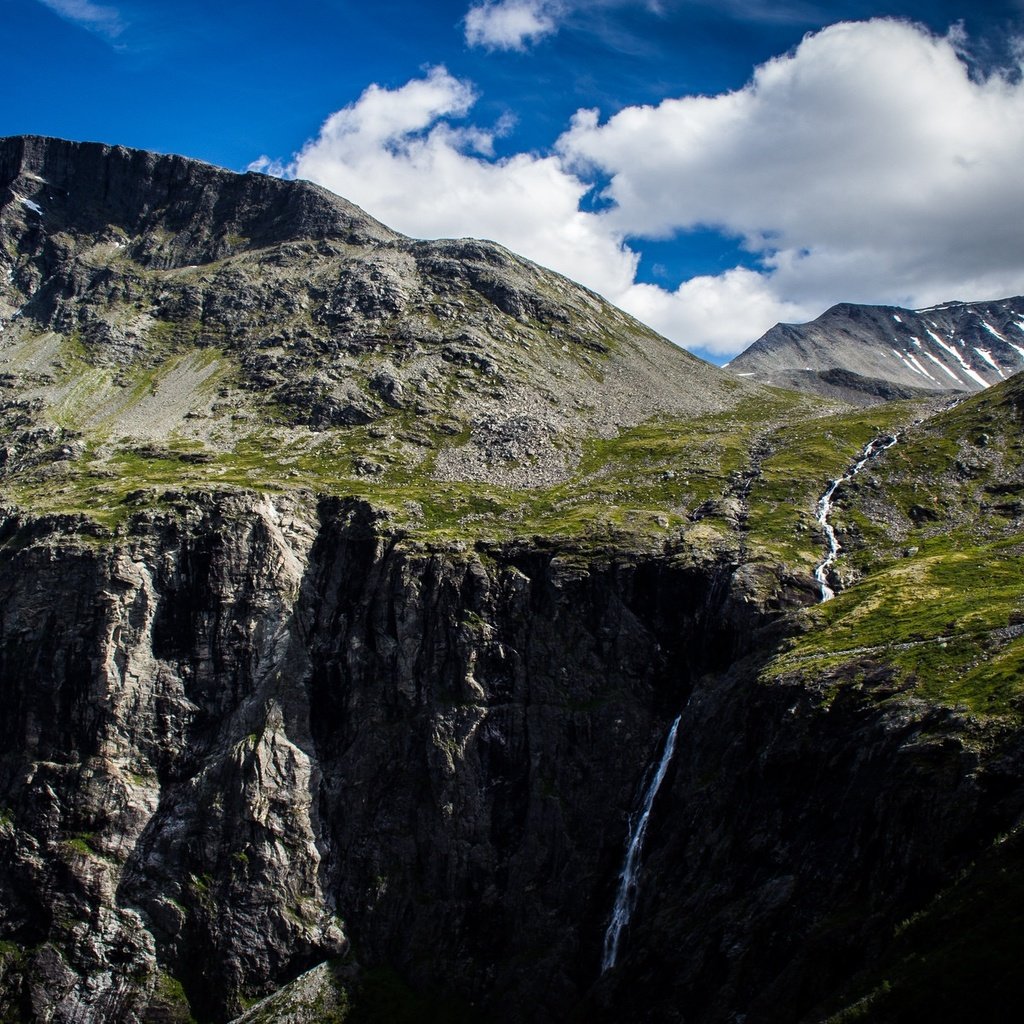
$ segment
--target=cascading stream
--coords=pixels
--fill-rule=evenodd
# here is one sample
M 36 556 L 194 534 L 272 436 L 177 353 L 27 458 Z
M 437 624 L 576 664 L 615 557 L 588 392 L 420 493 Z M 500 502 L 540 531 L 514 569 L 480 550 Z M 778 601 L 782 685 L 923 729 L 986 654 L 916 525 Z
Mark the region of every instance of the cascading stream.
M 867 463 L 898 442 L 898 435 L 881 435 L 870 442 L 862 452 L 860 457 L 845 474 L 831 483 L 818 502 L 816 516 L 826 538 L 828 549 L 826 557 L 814 570 L 814 578 L 819 584 L 821 592 L 821 603 L 831 600 L 835 596 L 835 592 L 828 584 L 827 579 L 828 571 L 834 563 L 841 548 L 833 528 L 827 520 L 832 508 L 832 499 L 838 488 L 859 473 Z
M 602 974 L 615 966 L 623 933 L 628 924 L 634 908 L 638 887 L 638 877 L 643 844 L 654 801 L 674 754 L 678 729 L 681 718 L 680 714 L 673 722 L 667 735 L 662 754 L 656 770 L 644 793 L 639 815 L 635 821 L 631 820 L 624 861 L 619 877 L 619 884 L 610 921 L 605 932 Z

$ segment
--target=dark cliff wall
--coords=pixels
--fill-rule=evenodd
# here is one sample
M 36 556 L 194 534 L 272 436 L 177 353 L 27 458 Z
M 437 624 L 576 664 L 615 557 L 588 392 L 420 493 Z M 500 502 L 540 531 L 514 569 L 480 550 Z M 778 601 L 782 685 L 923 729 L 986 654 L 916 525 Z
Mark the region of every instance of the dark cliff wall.
M 131 543 L 111 551 L 29 538 L 11 528 L 0 591 L 3 823 L 3 930 L 30 950 L 22 1007 L 57 1006 L 56 1020 L 86 1011 L 103 1020 L 144 1016 L 144 984 L 155 958 L 182 981 L 199 1014 L 223 1020 L 238 1009 L 238 994 L 258 991 L 352 945 L 362 961 L 392 964 L 414 983 L 512 1009 L 528 1001 L 539 1019 L 562 1016 L 592 980 L 630 804 L 666 722 L 682 705 L 697 674 L 728 659 L 733 638 L 720 610 L 729 567 L 699 569 L 671 556 L 582 556 L 541 546 L 475 551 L 418 549 L 380 531 L 365 506 L 324 504 L 318 517 L 263 501 L 222 498 L 183 506 L 177 518 L 149 523 Z
M 59 526 L 7 524 L 0 549 L 0 939 L 0 1007 L 10 1019 L 168 1021 L 167 975 L 181 981 L 199 1020 L 227 1020 L 250 998 L 348 951 L 363 965 L 387 965 L 414 987 L 474 1003 L 486 1020 L 794 1020 L 810 1015 L 860 968 L 870 966 L 897 922 L 921 907 L 1020 814 L 1019 753 L 953 715 L 906 702 L 886 705 L 884 671 L 842 691 L 801 681 L 757 682 L 757 662 L 774 641 L 771 624 L 728 561 L 699 563 L 682 553 L 584 554 L 543 544 L 432 550 L 390 534 L 367 505 L 221 495 L 183 500 L 174 514 L 140 521 L 132 538 L 112 549 L 63 540 Z M 631 810 L 670 720 L 685 705 L 678 752 L 654 807 L 637 909 L 617 968 L 599 977 L 601 947 Z
M 296 239 L 333 238 L 359 244 L 400 238 L 353 204 L 309 182 L 294 183 L 255 173 L 239 175 L 185 158 L 93 143 L 82 143 L 31 136 L 0 138 L 0 190 L 31 200 L 43 211 L 38 219 L 49 235 L 64 227 L 80 235 L 100 234 L 116 227 L 134 236 L 163 231 L 177 236 L 158 262 L 139 257 L 151 266 L 209 262 L 220 258 L 241 244 L 263 246 Z

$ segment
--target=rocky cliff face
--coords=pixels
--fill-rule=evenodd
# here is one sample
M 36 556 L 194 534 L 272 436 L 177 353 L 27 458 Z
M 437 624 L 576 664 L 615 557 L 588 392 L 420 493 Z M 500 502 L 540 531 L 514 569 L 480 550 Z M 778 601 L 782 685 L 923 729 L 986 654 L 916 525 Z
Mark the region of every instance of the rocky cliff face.
M 6 968 L 9 1005 L 37 1019 L 151 1019 L 162 969 L 181 981 L 199 1018 L 225 1020 L 249 997 L 351 947 L 369 963 L 390 963 L 419 985 L 455 993 L 514 1020 L 514 1007 L 534 1002 L 538 1018 L 557 1019 L 578 997 L 592 973 L 607 896 L 633 791 L 665 721 L 706 668 L 725 664 L 736 641 L 728 616 L 729 565 L 695 566 L 679 555 L 579 557 L 549 548 L 426 551 L 383 532 L 367 506 L 219 497 L 183 504 L 174 516 L 141 524 L 130 544 L 109 550 L 81 548 L 40 527 L 31 541 L 7 522 L 0 664 L 3 693 L 3 929 L 29 952 Z
M 9 944 L 3 956 L 4 1006 L 14 1020 L 229 1020 L 247 1003 L 319 963 L 347 955 L 363 965 L 388 965 L 418 991 L 460 1001 L 471 1018 L 562 1020 L 575 1010 L 604 1019 L 673 1019 L 682 1005 L 695 1020 L 796 1020 L 813 1011 L 875 955 L 882 936 L 926 902 L 1021 815 L 1018 737 L 919 702 L 886 707 L 892 673 L 867 667 L 861 692 L 796 678 L 777 686 L 758 684 L 756 667 L 773 646 L 773 614 L 750 599 L 749 570 L 689 551 L 584 553 L 541 545 L 430 550 L 393 534 L 365 504 L 219 496 L 187 499 L 170 515 L 139 521 L 129 543 L 106 549 L 70 541 L 59 524 L 5 525 L 0 654 L 3 718 L 2 928 Z M 684 707 L 678 754 L 656 806 L 638 907 L 617 968 L 600 976 L 601 947 L 631 810 L 670 718 Z

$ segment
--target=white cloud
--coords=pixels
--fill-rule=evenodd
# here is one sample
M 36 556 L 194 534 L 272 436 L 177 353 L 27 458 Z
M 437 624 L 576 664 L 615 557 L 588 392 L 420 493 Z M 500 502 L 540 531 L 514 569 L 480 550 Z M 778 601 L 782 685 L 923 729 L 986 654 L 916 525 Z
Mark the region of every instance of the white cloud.
M 595 111 L 579 111 L 552 151 L 495 159 L 491 145 L 497 131 L 463 123 L 475 100 L 473 88 L 440 68 L 394 91 L 371 85 L 356 102 L 331 116 L 285 171 L 315 180 L 351 199 L 401 231 L 421 237 L 464 235 L 490 238 L 589 285 L 684 346 L 734 354 L 778 321 L 807 319 L 837 301 L 889 302 L 910 305 L 1024 293 L 1024 238 L 1019 217 L 1024 201 L 1024 84 L 1009 77 L 972 78 L 959 52 L 962 38 L 938 38 L 908 23 L 877 21 L 836 25 L 807 37 L 794 52 L 762 64 L 744 89 L 721 95 L 666 100 L 656 107 L 628 107 L 603 124 Z M 637 254 L 627 247 L 696 227 L 711 227 L 742 240 L 761 265 L 688 280 L 674 291 L 636 282 Z M 581 211 L 580 202 L 597 176 L 607 181 L 608 207 L 599 213 Z
M 436 67 L 425 76 L 392 91 L 373 85 L 354 103 L 329 117 L 317 138 L 308 143 L 285 169 L 264 157 L 250 166 L 255 170 L 275 170 L 316 181 L 355 202 L 400 231 L 419 237 L 470 236 L 491 238 L 543 264 L 558 269 L 609 295 L 617 295 L 631 285 L 637 260 L 599 218 L 579 210 L 580 201 L 590 186 L 565 170 L 558 157 L 521 153 L 500 161 L 489 157 L 495 132 L 455 124 L 469 109 L 475 97 L 471 86 Z
M 594 166 L 610 177 L 608 224 L 625 234 L 656 237 L 697 225 L 711 225 L 744 239 L 751 250 L 764 254 L 768 278 L 779 297 L 801 303 L 835 297 L 865 301 L 930 301 L 971 288 L 982 293 L 1024 289 L 1024 236 L 1012 211 L 1024 208 L 1024 143 L 1024 85 L 996 75 L 973 81 L 957 51 L 960 39 L 937 38 L 906 22 L 877 21 L 835 25 L 805 39 L 794 53 L 759 66 L 749 86 L 729 94 L 668 100 L 655 107 L 629 107 L 603 125 L 589 112 L 580 113 L 558 145 L 567 162 L 578 169 Z
M 74 22 L 86 29 L 114 39 L 123 32 L 124 28 L 119 11 L 114 7 L 92 3 L 91 0 L 37 0 L 42 4 L 67 20 Z
M 559 0 L 485 0 L 470 8 L 465 18 L 465 37 L 468 44 L 489 49 L 524 50 L 527 45 L 556 32 L 558 28 L 558 17 L 565 11 L 565 5 Z
M 664 335 L 688 347 L 698 347 L 715 356 L 733 355 L 777 322 L 801 322 L 812 318 L 822 311 L 814 304 L 788 301 L 777 294 L 768 275 L 737 266 L 717 276 L 701 275 L 685 281 L 673 292 L 651 284 L 636 283 L 615 297 L 617 304 Z

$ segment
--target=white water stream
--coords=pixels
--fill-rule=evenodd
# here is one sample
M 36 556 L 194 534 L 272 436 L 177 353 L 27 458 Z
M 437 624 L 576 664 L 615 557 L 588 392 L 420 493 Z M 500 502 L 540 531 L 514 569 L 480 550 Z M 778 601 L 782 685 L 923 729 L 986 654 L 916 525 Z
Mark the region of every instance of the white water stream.
M 674 754 L 678 729 L 681 715 L 672 722 L 657 769 L 646 789 L 639 814 L 635 821 L 631 821 L 625 857 L 619 878 L 619 884 L 611 918 L 605 933 L 602 974 L 615 966 L 623 933 L 628 924 L 635 905 L 642 848 L 653 803 Z
M 870 461 L 881 453 L 897 443 L 898 435 L 881 435 L 868 443 L 862 452 L 860 457 L 844 475 L 830 483 L 828 488 L 819 500 L 817 507 L 816 518 L 826 537 L 828 551 L 825 558 L 814 570 L 814 578 L 820 585 L 822 603 L 834 598 L 835 593 L 827 582 L 828 571 L 834 563 L 841 548 L 834 531 L 828 520 L 832 507 L 832 498 L 839 487 L 853 478 Z
M 610 920 L 605 933 L 602 966 L 602 974 L 616 965 L 623 933 L 628 925 L 635 906 L 642 850 L 653 804 L 675 752 L 681 714 L 673 722 L 668 732 L 658 765 L 644 792 L 638 816 L 631 821 L 618 888 Z M 836 596 L 827 583 L 827 574 L 840 550 L 840 545 L 828 520 L 834 495 L 839 487 L 853 478 L 872 459 L 897 443 L 898 437 L 893 435 L 881 435 L 868 444 L 852 467 L 838 479 L 832 481 L 817 504 L 817 520 L 825 535 L 828 546 L 828 554 L 813 572 L 820 586 L 822 603 Z

